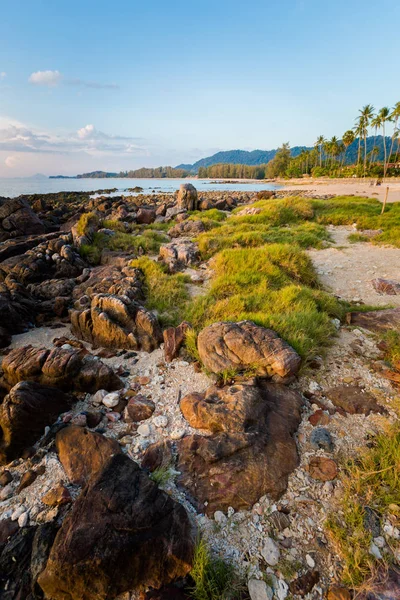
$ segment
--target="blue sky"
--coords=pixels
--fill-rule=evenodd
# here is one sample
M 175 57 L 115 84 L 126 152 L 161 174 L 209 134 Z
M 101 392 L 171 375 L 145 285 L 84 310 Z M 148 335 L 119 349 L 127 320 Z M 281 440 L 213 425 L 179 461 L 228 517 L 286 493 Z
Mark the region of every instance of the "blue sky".
M 353 124 L 359 108 L 366 103 L 391 106 L 400 99 L 400 86 L 398 61 L 400 14 L 400 2 L 383 0 L 378 4 L 369 0 L 337 0 L 328 4 L 315 0 L 285 0 L 244 2 L 219 0 L 201 2 L 116 0 L 68 0 L 16 0 L 2 5 L 0 23 L 0 177 L 27 175 L 38 172 L 70 174 L 95 169 L 114 170 L 190 162 L 221 149 L 271 149 L 288 140 L 291 145 L 311 145 L 319 134 L 339 136 Z

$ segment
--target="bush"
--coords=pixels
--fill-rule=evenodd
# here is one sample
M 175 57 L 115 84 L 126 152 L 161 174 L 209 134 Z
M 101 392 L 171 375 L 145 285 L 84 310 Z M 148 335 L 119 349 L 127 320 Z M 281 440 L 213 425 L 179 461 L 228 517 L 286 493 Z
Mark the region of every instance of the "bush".
M 84 213 L 81 215 L 77 224 L 77 231 L 78 235 L 83 236 L 88 234 L 92 229 L 92 231 L 97 229 L 99 224 L 99 220 L 97 214 L 92 212 Z

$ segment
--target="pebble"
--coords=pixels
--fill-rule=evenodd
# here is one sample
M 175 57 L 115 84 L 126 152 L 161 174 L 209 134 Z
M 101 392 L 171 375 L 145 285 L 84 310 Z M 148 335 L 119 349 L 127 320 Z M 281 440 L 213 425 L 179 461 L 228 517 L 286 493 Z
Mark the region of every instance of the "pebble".
M 222 524 L 226 523 L 227 519 L 227 518 L 223 512 L 221 511 L 216 511 L 214 514 L 214 519 L 217 523 Z
M 20 528 L 21 528 L 25 527 L 28 523 L 29 519 L 29 512 L 27 511 L 23 513 L 18 517 L 18 524 Z
M 103 390 L 99 390 L 93 395 L 92 399 L 92 403 L 95 405 L 100 405 L 105 397 L 109 394 L 108 393 L 106 390 L 102 389 Z
M 157 427 L 161 428 L 165 428 L 168 424 L 168 417 L 167 417 L 163 415 L 160 415 L 153 418 L 153 424 Z
M 119 402 L 119 393 L 115 392 L 111 392 L 113 393 L 109 393 L 102 398 L 102 403 L 108 408 L 113 408 L 117 406 Z
M 175 429 L 171 431 L 170 436 L 172 440 L 178 440 L 182 438 L 186 435 L 186 430 L 184 429 Z
M 151 430 L 149 425 L 147 424 L 141 424 L 137 429 L 137 433 L 142 436 L 144 437 L 148 437 L 151 433 Z
M 8 499 L 13 495 L 14 491 L 14 489 L 11 483 L 9 484 L 7 484 L 0 492 L 0 501 L 3 501 Z
M 248 589 L 251 600 L 273 600 L 273 591 L 264 581 L 255 579 L 250 579 L 248 583 Z
M 369 553 L 379 560 L 382 559 L 382 555 L 378 547 L 372 542 L 371 542 L 369 550 Z
M 320 427 L 314 429 L 311 433 L 310 438 L 310 443 L 316 448 L 325 450 L 331 453 L 334 449 L 334 445 L 331 434 L 327 429 Z
M 111 412 L 106 414 L 106 418 L 111 422 L 116 422 L 121 419 L 121 414 L 117 412 Z
M 308 554 L 306 554 L 306 561 L 308 566 L 312 569 L 315 567 L 315 562 L 313 558 Z
M 386 544 L 386 542 L 383 536 L 378 536 L 373 539 L 374 544 L 379 548 L 384 548 Z
M 270 566 L 274 566 L 278 564 L 280 557 L 280 552 L 278 547 L 275 543 L 271 538 L 267 538 L 261 551 L 261 554 L 264 559 Z
M 27 508 L 23 505 L 22 505 L 17 508 L 14 511 L 11 516 L 11 520 L 14 521 L 18 519 L 22 514 L 26 512 Z

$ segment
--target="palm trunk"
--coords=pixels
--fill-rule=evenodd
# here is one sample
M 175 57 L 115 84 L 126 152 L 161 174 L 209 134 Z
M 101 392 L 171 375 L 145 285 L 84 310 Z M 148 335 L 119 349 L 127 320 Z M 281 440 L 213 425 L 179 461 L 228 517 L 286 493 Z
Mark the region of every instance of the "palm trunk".
M 394 137 L 396 132 L 397 126 L 397 117 L 395 121 L 393 136 L 392 134 L 391 146 L 389 154 L 389 163 L 392 154 L 394 143 L 395 137 Z
M 367 142 L 366 133 L 364 136 L 364 178 L 366 173 L 367 153 Z
M 361 150 L 361 136 L 359 136 L 358 141 L 358 149 L 357 166 L 358 166 L 360 162 Z
M 347 146 L 345 146 L 345 148 L 342 161 L 342 167 L 344 167 L 346 154 L 347 150 Z
M 383 122 L 382 126 L 383 130 L 383 137 L 384 155 L 384 172 L 383 177 L 384 179 L 386 175 L 387 165 L 386 167 L 387 157 L 386 143 L 385 134 L 385 126 Z

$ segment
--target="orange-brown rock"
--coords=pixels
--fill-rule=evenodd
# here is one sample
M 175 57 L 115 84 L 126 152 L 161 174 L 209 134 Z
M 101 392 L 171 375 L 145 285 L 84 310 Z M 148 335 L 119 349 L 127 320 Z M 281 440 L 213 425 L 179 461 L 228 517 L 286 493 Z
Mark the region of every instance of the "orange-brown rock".
M 324 481 L 330 481 L 336 478 L 338 473 L 337 465 L 334 460 L 321 456 L 315 456 L 310 459 L 308 467 L 309 472 L 312 478 L 317 480 Z
M 67 488 L 63 484 L 58 484 L 40 499 L 45 505 L 53 507 L 55 506 L 59 506 L 70 503 L 72 500 L 71 495 Z
M 170 362 L 179 355 L 180 348 L 181 348 L 184 342 L 186 333 L 190 328 L 190 324 L 184 321 L 177 327 L 172 327 L 165 329 L 163 333 L 164 345 L 164 355 L 166 362 Z
M 340 586 L 332 586 L 328 592 L 327 600 L 351 600 L 351 596 L 350 592 L 347 588 Z
M 191 567 L 194 544 L 194 529 L 184 508 L 159 489 L 138 466 L 125 455 L 120 454 L 112 457 L 97 476 L 89 482 L 65 519 L 52 547 L 45 570 L 39 575 L 38 582 L 46 597 L 56 600 L 104 600 L 115 597 L 130 590 L 141 591 L 150 587 L 156 589 L 186 575 Z
M 154 412 L 155 408 L 155 404 L 149 399 L 142 395 L 137 395 L 129 399 L 128 403 L 125 410 L 125 420 L 128 421 L 139 422 L 147 419 L 151 417 Z
M 256 374 L 273 378 L 277 380 L 284 380 L 297 374 L 301 361 L 300 357 L 292 347 L 283 340 L 273 331 L 257 325 L 250 321 L 242 321 L 237 323 L 227 322 L 217 322 L 203 329 L 198 336 L 198 349 L 201 360 L 207 369 L 215 374 L 228 370 L 244 371 L 248 369 L 256 370 Z
M 114 440 L 107 438 L 100 434 L 95 432 L 91 432 L 81 427 L 75 426 L 70 426 L 58 432 L 56 436 L 56 447 L 60 461 L 69 479 L 72 483 L 79 484 L 85 483 L 94 475 L 100 471 L 111 456 L 122 453 L 119 444 Z
M 326 396 L 330 399 L 335 406 L 342 409 L 349 414 L 363 414 L 368 415 L 372 412 L 377 413 L 381 412 L 386 412 L 386 409 L 378 405 L 376 399 L 372 394 L 361 388 L 355 385 L 342 385 L 330 389 L 325 392 Z

